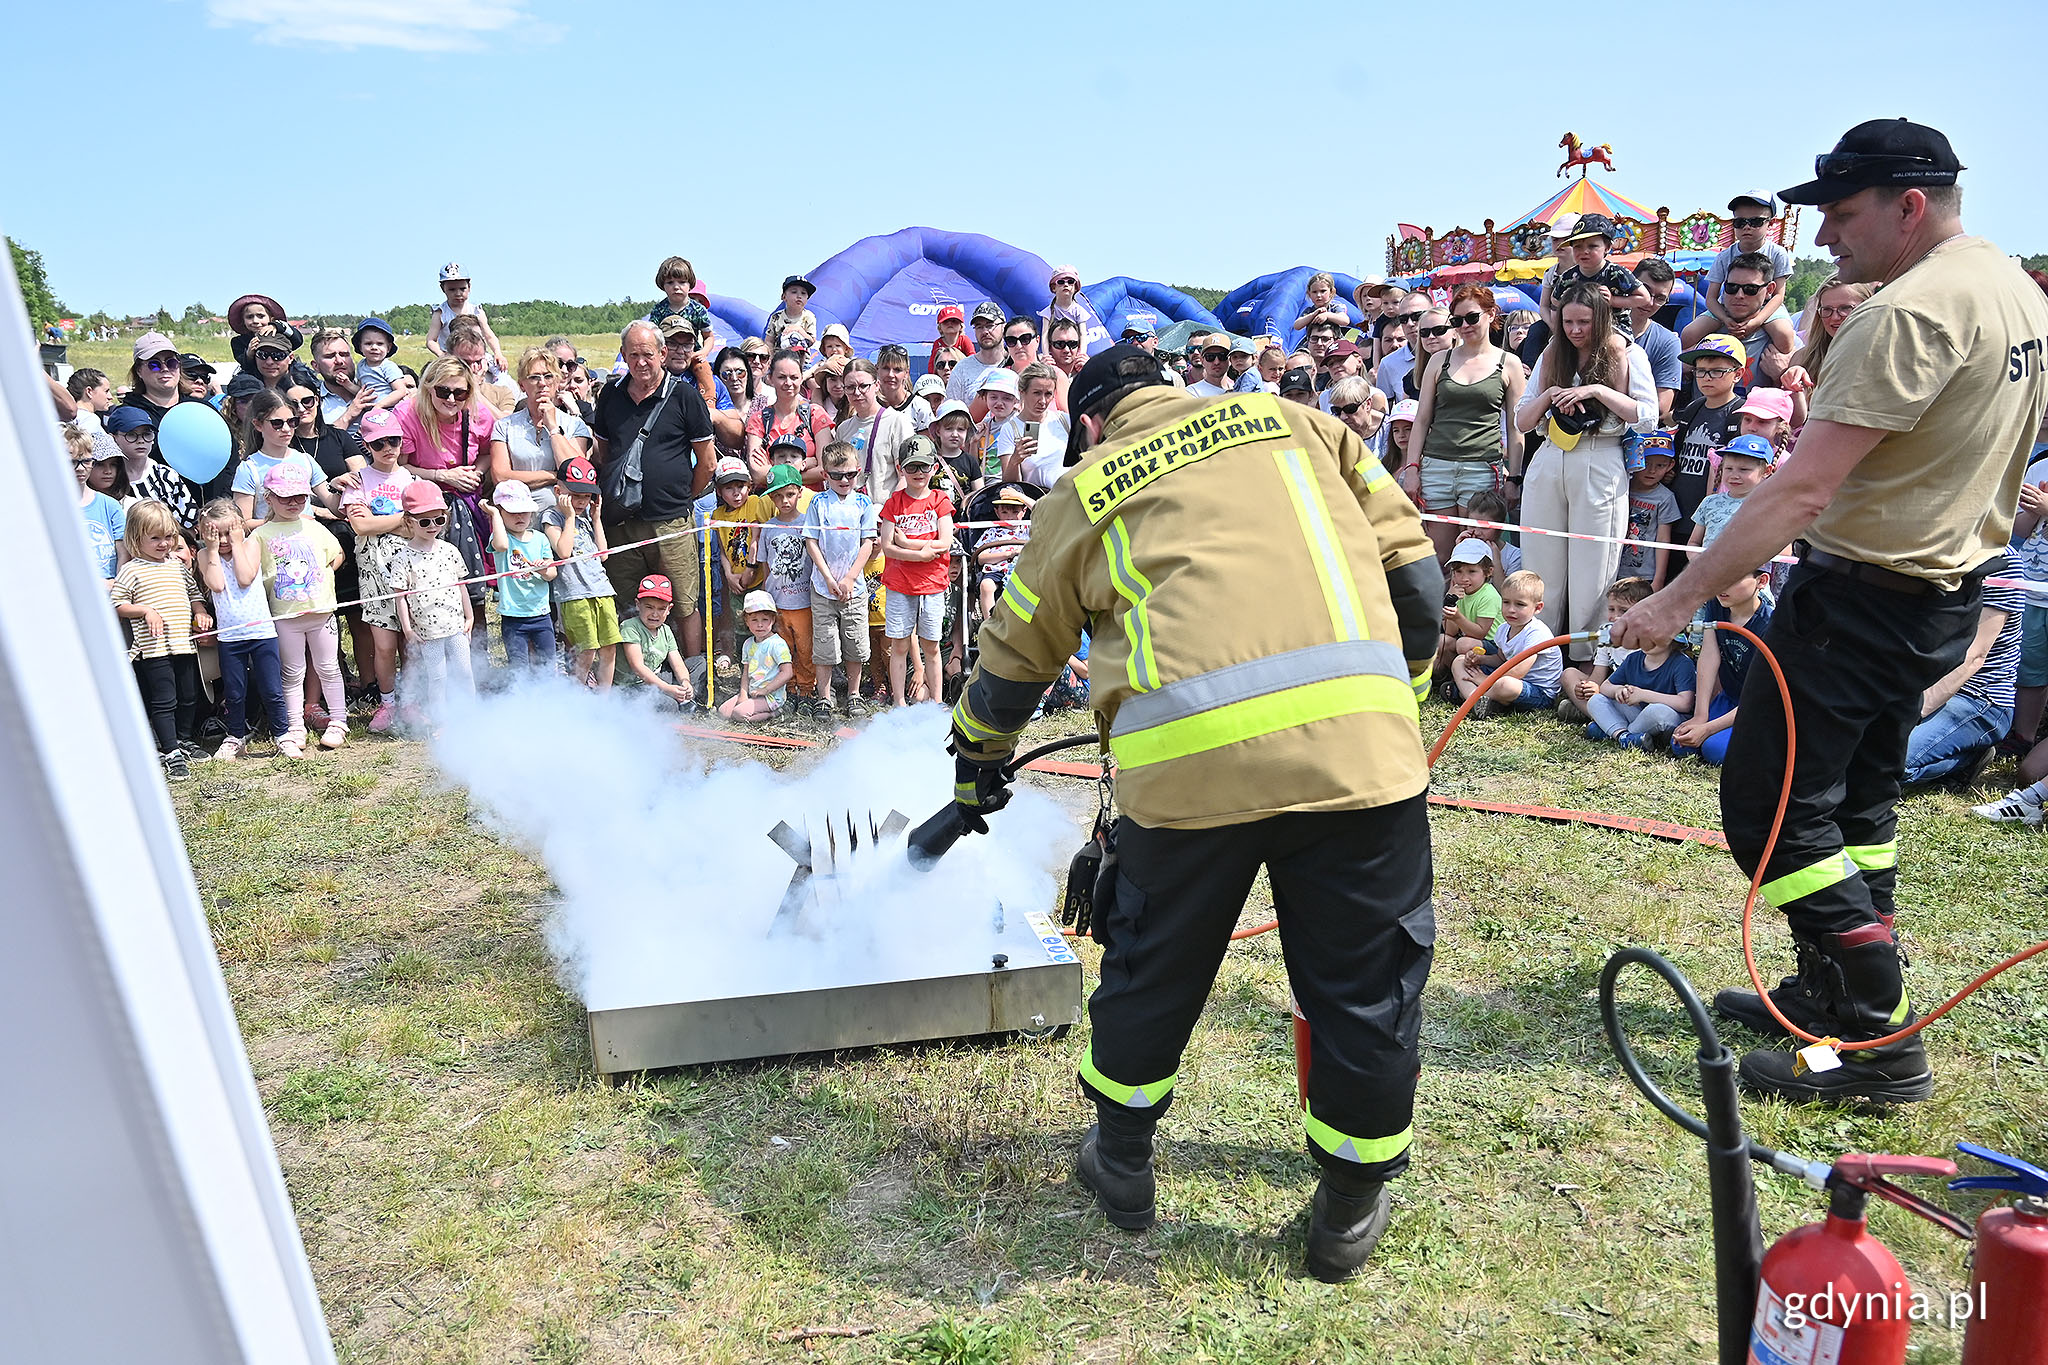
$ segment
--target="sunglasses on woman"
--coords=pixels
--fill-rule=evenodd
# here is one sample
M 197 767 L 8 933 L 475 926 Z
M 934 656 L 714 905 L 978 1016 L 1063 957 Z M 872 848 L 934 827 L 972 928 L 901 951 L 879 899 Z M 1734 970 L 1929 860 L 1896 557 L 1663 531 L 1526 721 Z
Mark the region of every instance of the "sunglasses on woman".
M 1479 325 L 1486 315 L 1481 311 L 1476 311 L 1464 314 L 1449 314 L 1449 321 L 1454 325 L 1460 327 L 1469 327 Z
M 154 358 L 146 361 L 146 368 L 152 372 L 157 373 L 181 371 L 181 361 L 175 354 L 168 358 Z
M 1333 404 L 1329 410 L 1334 415 L 1344 418 L 1355 415 L 1364 404 L 1358 403 L 1349 404 Z
M 305 411 L 316 408 L 320 399 L 312 394 L 302 398 L 288 400 L 296 410 Z
M 444 402 L 456 402 L 466 400 L 469 396 L 470 390 L 466 387 L 460 389 L 447 386 L 436 385 L 433 389 L 434 394 Z
M 940 362 L 935 362 L 932 368 L 936 371 L 949 372 L 957 367 L 959 361 L 942 361 Z
M 1448 324 L 1426 327 L 1418 327 L 1418 334 L 1423 337 L 1434 338 L 1447 335 L 1451 328 Z
M 296 426 L 295 422 L 289 418 L 270 418 L 262 420 L 264 425 L 281 432 L 289 432 Z
M 1036 335 L 1033 331 L 1024 333 L 1010 335 L 1004 338 L 1006 344 L 1014 346 L 1026 344 L 1036 340 Z

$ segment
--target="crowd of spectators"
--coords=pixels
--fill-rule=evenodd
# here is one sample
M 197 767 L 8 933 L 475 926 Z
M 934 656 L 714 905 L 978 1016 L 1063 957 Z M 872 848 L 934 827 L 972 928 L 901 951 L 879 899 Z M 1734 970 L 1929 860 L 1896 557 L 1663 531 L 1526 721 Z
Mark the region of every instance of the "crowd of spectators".
M 508 356 L 458 264 L 444 267 L 422 367 L 400 365 L 393 328 L 378 318 L 302 336 L 273 298 L 247 294 L 231 307 L 232 375 L 152 332 L 136 339 L 126 375 L 76 370 L 56 397 L 92 549 L 129 637 L 136 676 L 168 775 L 244 752 L 259 735 L 293 757 L 347 743 L 353 715 L 370 734 L 432 728 L 453 698 L 539 668 L 747 722 L 826 719 L 950 694 L 1030 532 L 1030 506 L 1068 472 L 1067 384 L 1105 332 L 1068 265 L 1052 270 L 1047 308 L 1013 317 L 993 302 L 939 308 L 927 355 L 893 344 L 859 356 L 844 325 L 820 325 L 805 276 L 790 275 L 760 337 L 720 337 L 690 261 L 673 256 L 656 267 L 662 302 L 622 332 L 615 356 L 585 357 L 563 336 Z M 1555 710 L 1594 740 L 1721 762 L 1753 647 L 1716 620 L 1762 632 L 1783 566 L 1732 582 L 1671 650 L 1617 654 L 1592 638 L 1601 624 L 1665 583 L 1796 446 L 1831 339 L 1870 288 L 1827 281 L 1795 319 L 1785 305 L 1791 258 L 1763 234 L 1776 203 L 1751 191 L 1730 201 L 1736 236 L 1698 285 L 1704 310 L 1678 334 L 1662 322 L 1677 275 L 1663 259 L 1612 260 L 1615 224 L 1593 213 L 1551 225 L 1557 257 L 1534 310 L 1506 313 L 1483 283 L 1441 293 L 1368 278 L 1346 308 L 1328 274 L 1310 280 L 1296 350 L 1277 337 L 1194 332 L 1179 352 L 1162 351 L 1157 317 L 1128 313 L 1120 339 L 1154 351 L 1171 381 L 1202 397 L 1262 392 L 1322 410 L 1352 429 L 1425 514 L 1451 583 L 1439 656 L 1441 695 L 1491 710 Z M 2021 757 L 2021 786 L 1978 814 L 2039 824 L 2048 795 L 2048 746 L 2033 745 L 2048 691 L 2048 609 L 2018 589 L 1990 587 L 1970 659 L 1926 697 L 1908 780 L 1970 782 L 2000 747 Z M 178 475 L 155 445 L 165 414 L 185 401 L 211 404 L 232 431 L 234 458 L 203 484 Z M 2048 579 L 2048 457 L 2029 469 L 2010 555 L 2013 576 Z M 1086 641 L 1047 705 L 1086 707 Z M 1537 652 L 1488 685 L 1487 674 L 1530 644 L 1568 631 L 1585 637 Z

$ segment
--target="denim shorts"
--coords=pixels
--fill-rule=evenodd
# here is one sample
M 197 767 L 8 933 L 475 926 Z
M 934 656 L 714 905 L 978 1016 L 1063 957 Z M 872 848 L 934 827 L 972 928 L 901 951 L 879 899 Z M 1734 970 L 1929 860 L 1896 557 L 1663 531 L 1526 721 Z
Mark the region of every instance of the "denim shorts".
M 2022 647 L 2021 660 L 2017 676 L 2017 685 L 2023 687 L 2048 686 L 2048 606 L 2028 605 L 2022 611 Z
M 1481 492 L 1500 492 L 1503 485 L 1503 465 L 1491 461 L 1479 460 L 1466 461 L 1423 458 L 1420 462 L 1420 489 L 1425 509 L 1442 514 L 1468 504 L 1471 497 Z

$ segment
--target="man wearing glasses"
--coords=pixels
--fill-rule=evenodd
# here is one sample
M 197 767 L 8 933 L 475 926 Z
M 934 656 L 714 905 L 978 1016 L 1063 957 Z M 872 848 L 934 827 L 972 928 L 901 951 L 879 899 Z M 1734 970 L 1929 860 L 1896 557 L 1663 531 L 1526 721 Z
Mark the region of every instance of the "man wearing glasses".
M 1751 668 L 1722 772 L 1721 801 L 1727 843 L 1738 864 L 1756 875 L 1789 761 L 1791 797 L 1760 890 L 1787 918 L 1799 950 L 1798 971 L 1769 994 L 1775 1009 L 1808 1034 L 1866 1044 L 1892 1037 L 1915 1019 L 1892 929 L 1898 854 L 1895 804 L 1923 693 L 1962 665 L 1979 621 L 1984 577 L 2002 566 L 2025 464 L 2048 396 L 2048 298 L 1991 242 L 1963 234 L 1956 154 L 1940 131 L 1901 119 L 1863 122 L 1815 161 L 1815 179 L 1783 192 L 1785 202 L 1819 206 L 1823 223 L 1814 240 L 1834 255 L 1840 281 L 1884 286 L 1841 324 L 1813 393 L 1796 455 L 1756 488 L 1714 541 L 1667 587 L 1631 609 L 1614 627 L 1618 647 L 1662 646 L 1713 596 L 1793 542 L 1801 553 L 1763 637 L 1783 669 L 1797 723 L 1797 749 L 1787 753 L 1785 712 L 1771 670 Z M 1806 1070 L 1792 1050 L 1760 1049 L 1743 1057 L 1739 1078 L 1752 1089 L 1794 1100 L 1908 1102 L 1930 1096 L 1934 1078 L 1919 1035 L 1840 1052 L 1837 1067 Z M 1784 1032 L 1755 993 L 1729 990 L 1716 997 L 1717 1010 L 1770 1037 Z
M 1421 316 L 1431 308 L 1431 300 L 1424 291 L 1418 290 L 1402 297 L 1396 315 L 1403 344 L 1386 356 L 1375 372 L 1374 384 L 1387 398 L 1390 405 L 1406 397 L 1404 382 L 1414 366 L 1418 342 L 1417 329 Z M 1387 335 L 1394 335 L 1394 329 L 1390 327 Z
M 1742 381 L 1746 384 L 1766 375 L 1781 373 L 1797 341 L 1791 319 L 1781 305 L 1782 283 L 1772 279 L 1770 258 L 1761 253 L 1747 253 L 1733 258 L 1717 291 L 1703 296 L 1716 313 L 1702 313 L 1686 326 L 1681 336 L 1682 350 L 1719 330 L 1716 315 L 1728 318 L 1726 333 L 1742 341 L 1749 357 Z M 1768 350 L 1779 353 L 1769 370 L 1759 370 L 1758 361 Z
M 1720 308 L 1720 287 L 1726 280 L 1730 266 L 1738 256 L 1759 253 L 1766 255 L 1771 263 L 1768 280 L 1778 284 L 1780 295 L 1793 270 L 1792 256 L 1785 248 L 1767 237 L 1768 224 L 1778 214 L 1776 198 L 1766 190 L 1754 189 L 1739 194 L 1728 202 L 1734 241 L 1716 255 L 1701 286 L 1706 308 L 1716 321 L 1707 331 L 1732 331 L 1733 319 Z
M 973 403 L 982 375 L 1003 363 L 1004 355 L 1003 336 L 1007 319 L 1002 307 L 993 301 L 985 301 L 975 306 L 970 319 L 975 347 L 974 352 L 961 361 L 948 379 L 947 397 L 969 404 Z
M 1233 391 L 1234 382 L 1227 373 L 1229 354 L 1228 336 L 1219 333 L 1210 335 L 1203 341 L 1199 355 L 1201 364 L 1200 377 L 1187 385 L 1187 391 L 1193 395 L 1203 397 L 1217 397 Z

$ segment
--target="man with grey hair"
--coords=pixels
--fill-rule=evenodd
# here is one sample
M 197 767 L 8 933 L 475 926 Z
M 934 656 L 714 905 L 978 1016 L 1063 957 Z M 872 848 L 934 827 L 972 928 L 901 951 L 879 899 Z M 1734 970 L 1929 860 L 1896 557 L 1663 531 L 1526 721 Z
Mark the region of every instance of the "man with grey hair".
M 623 380 L 606 385 L 597 400 L 592 425 L 607 540 L 614 547 L 650 539 L 656 543 L 612 551 L 605 565 L 624 615 L 636 608 L 639 583 L 648 574 L 663 573 L 670 579 L 683 654 L 688 657 L 704 653 L 704 628 L 698 608 L 703 570 L 693 502 L 711 486 L 715 457 L 711 414 L 694 384 L 665 375 L 663 339 L 656 325 L 638 319 L 621 334 L 621 351 L 627 371 Z M 639 509 L 627 510 L 616 505 L 615 468 L 644 430 Z

